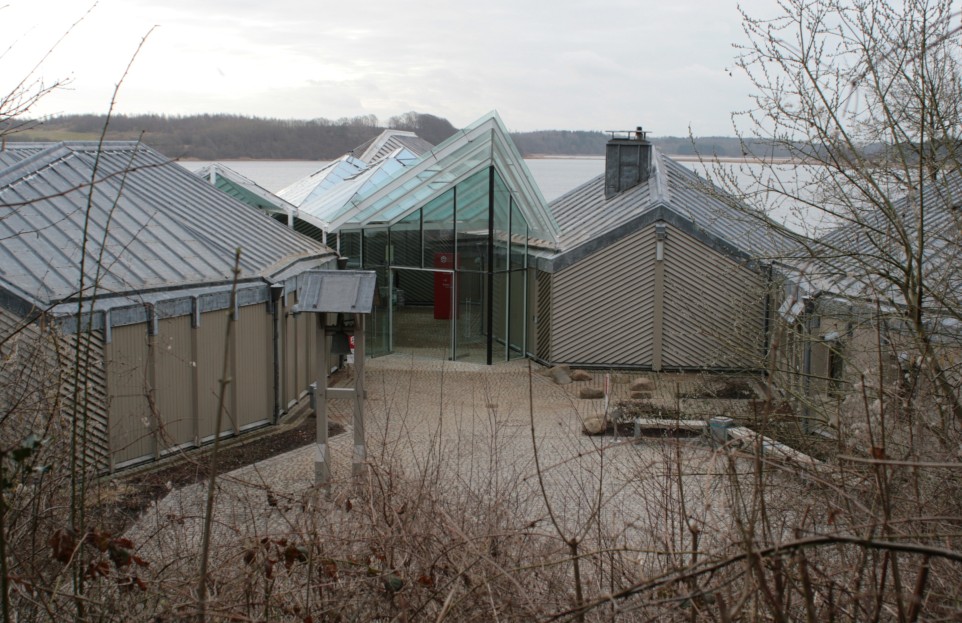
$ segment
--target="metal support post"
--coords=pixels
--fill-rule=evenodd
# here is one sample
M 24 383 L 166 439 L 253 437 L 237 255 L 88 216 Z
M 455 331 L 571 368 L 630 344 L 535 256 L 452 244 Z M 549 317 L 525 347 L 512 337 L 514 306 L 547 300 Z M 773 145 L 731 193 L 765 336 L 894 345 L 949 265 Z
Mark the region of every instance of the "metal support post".
M 326 363 L 329 358 L 325 327 L 326 314 L 316 314 L 317 321 L 316 338 L 316 379 L 315 402 L 316 430 L 315 457 L 315 483 L 330 493 L 330 483 L 331 479 L 328 440 L 327 389 L 327 376 Z
M 365 351 L 365 339 L 364 314 L 355 314 L 355 328 L 354 332 L 355 344 L 355 374 L 353 426 L 354 446 L 352 472 L 355 477 L 364 473 L 366 460 L 366 449 L 364 425 L 364 373 Z

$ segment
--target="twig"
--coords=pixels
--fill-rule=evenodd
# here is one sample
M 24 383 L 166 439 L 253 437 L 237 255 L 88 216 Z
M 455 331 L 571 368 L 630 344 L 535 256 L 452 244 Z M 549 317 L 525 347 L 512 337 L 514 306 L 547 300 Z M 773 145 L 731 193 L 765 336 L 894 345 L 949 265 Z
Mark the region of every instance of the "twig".
M 225 407 L 227 387 L 232 380 L 229 376 L 230 368 L 231 340 L 235 318 L 235 308 L 237 297 L 237 284 L 240 273 L 241 248 L 235 250 L 234 266 L 232 270 L 233 278 L 228 318 L 225 333 L 225 341 L 217 411 L 216 416 L 214 445 L 210 457 L 209 475 L 201 553 L 201 562 L 198 586 L 198 622 L 203 623 L 206 619 L 208 566 L 210 549 L 210 541 L 213 513 L 213 506 L 216 486 L 218 453 L 221 436 L 221 428 Z

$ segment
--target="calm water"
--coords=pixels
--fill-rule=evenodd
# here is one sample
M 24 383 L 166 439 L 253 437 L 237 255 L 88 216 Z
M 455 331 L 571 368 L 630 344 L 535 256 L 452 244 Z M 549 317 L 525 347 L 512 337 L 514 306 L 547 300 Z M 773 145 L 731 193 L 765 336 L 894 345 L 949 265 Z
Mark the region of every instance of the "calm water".
M 756 190 L 761 185 L 774 185 L 769 178 L 774 174 L 791 181 L 791 185 L 803 184 L 812 177 L 803 167 L 792 165 L 779 165 L 764 168 L 756 163 L 723 163 L 720 169 L 706 166 L 698 162 L 680 161 L 687 167 L 709 178 L 725 188 L 719 175 L 722 170 L 729 181 L 746 194 L 752 193 L 752 205 L 764 205 L 769 215 L 777 221 L 796 231 L 811 234 L 817 229 L 822 229 L 831 224 L 820 221 L 820 213 L 802 209 L 784 200 L 782 193 L 763 193 Z M 546 200 L 550 202 L 603 172 L 605 159 L 601 157 L 580 158 L 553 158 L 525 159 L 526 163 Z M 277 192 L 294 182 L 322 168 L 328 163 L 319 161 L 238 160 L 220 162 L 226 166 L 249 178 L 271 192 Z M 210 163 L 203 161 L 182 161 L 182 165 L 191 170 L 196 170 Z

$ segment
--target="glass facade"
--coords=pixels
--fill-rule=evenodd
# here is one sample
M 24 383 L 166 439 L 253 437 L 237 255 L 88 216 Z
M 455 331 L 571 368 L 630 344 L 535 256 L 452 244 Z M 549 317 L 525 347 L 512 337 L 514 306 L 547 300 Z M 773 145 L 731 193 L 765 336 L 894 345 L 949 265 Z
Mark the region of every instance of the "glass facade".
M 392 211 L 390 221 L 366 218 L 366 224 L 357 228 L 345 223 L 338 232 L 338 249 L 350 266 L 375 271 L 377 278 L 374 311 L 367 324 L 368 354 L 376 356 L 393 352 L 490 364 L 526 355 L 528 239 L 530 229 L 517 202 L 496 167 L 488 165 L 407 213 Z

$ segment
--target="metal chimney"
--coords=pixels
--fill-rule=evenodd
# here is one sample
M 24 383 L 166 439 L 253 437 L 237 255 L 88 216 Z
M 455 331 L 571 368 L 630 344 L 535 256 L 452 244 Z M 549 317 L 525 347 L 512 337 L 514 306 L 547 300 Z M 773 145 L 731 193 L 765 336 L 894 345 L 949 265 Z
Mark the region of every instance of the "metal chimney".
M 652 157 L 652 145 L 646 138 L 646 132 L 639 126 L 633 131 L 609 131 L 611 137 L 606 146 L 605 185 L 605 198 L 609 199 L 623 192 L 648 180 L 650 173 Z

